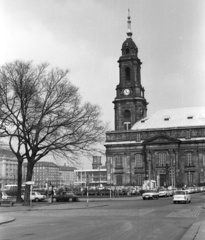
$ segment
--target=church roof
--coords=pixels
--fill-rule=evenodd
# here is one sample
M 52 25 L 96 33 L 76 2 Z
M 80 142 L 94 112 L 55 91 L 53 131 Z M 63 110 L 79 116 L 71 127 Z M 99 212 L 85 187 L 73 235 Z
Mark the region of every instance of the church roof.
M 131 130 L 135 130 L 156 129 L 174 128 L 185 127 L 192 127 L 205 126 L 205 107 L 192 107 L 190 108 L 186 108 L 168 109 L 162 110 L 155 113 L 149 117 L 147 117 L 139 121 L 134 124 Z

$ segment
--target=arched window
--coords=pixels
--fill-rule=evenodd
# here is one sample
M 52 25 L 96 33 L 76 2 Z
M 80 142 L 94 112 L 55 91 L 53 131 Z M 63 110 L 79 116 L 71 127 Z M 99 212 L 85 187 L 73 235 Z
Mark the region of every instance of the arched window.
M 126 48 L 126 54 L 129 54 L 130 50 L 129 48 Z
M 166 166 L 166 162 L 167 154 L 165 153 L 159 153 L 159 166 L 164 167 L 162 166 Z
M 124 113 L 124 121 L 129 122 L 131 118 L 131 114 L 129 110 L 125 110 Z
M 125 69 L 126 80 L 129 81 L 130 81 L 130 69 L 131 68 L 127 67 Z

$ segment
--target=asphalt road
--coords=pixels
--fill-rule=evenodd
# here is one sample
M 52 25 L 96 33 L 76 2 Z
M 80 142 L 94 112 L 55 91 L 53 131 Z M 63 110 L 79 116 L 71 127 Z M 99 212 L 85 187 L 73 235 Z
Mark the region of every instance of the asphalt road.
M 179 240 L 192 224 L 205 219 L 205 210 L 203 207 L 205 203 L 205 193 L 192 194 L 192 204 L 172 204 L 172 197 L 155 200 L 144 200 L 138 199 L 126 201 L 114 200 L 104 202 L 101 207 L 78 209 L 66 208 L 66 203 L 64 208 L 60 210 L 46 210 L 26 211 L 10 212 L 17 219 L 13 222 L 0 226 L 0 240 L 17 240 L 21 239 L 30 240 L 73 240 L 128 240 L 133 239 L 138 240 L 147 240 L 151 239 L 164 240 Z

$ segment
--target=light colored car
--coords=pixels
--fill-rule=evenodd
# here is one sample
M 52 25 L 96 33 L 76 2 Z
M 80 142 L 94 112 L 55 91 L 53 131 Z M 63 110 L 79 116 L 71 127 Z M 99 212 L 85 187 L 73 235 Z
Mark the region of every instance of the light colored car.
M 170 195 L 168 194 L 166 189 L 159 189 L 159 197 L 166 197 Z
M 46 196 L 41 194 L 42 193 L 36 192 L 32 192 L 32 194 L 30 194 L 30 200 L 38 202 L 39 201 L 44 201 L 46 198 Z M 24 201 L 24 195 L 21 196 Z
M 9 196 L 5 193 L 7 192 L 1 191 L 0 192 L 0 200 L 10 200 L 11 198 L 11 196 Z
M 181 203 L 179 202 L 190 203 L 191 201 L 191 196 L 188 191 L 184 190 L 178 190 L 178 192 L 177 190 L 173 196 L 173 203 Z
M 158 199 L 159 197 L 159 193 L 157 191 L 153 190 L 145 190 L 147 191 L 143 193 L 142 196 L 143 200 L 150 199 Z

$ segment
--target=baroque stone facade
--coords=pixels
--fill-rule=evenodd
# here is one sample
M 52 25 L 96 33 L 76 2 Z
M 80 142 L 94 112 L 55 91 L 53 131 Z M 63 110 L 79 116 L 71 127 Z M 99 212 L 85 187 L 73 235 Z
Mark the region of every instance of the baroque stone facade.
M 132 39 L 131 25 L 130 16 L 128 16 L 128 28 L 127 35 L 128 37 L 122 46 L 122 55 L 119 61 L 120 72 L 119 83 L 116 88 L 117 94 L 113 102 L 115 107 L 115 130 L 106 133 L 106 155 L 107 177 L 108 183 L 116 185 L 135 185 L 142 186 L 144 180 L 156 180 L 158 186 L 173 186 L 180 187 L 184 185 L 190 186 L 197 185 L 205 185 L 205 107 L 176 109 L 169 109 L 158 112 L 147 118 L 147 102 L 144 96 L 144 89 L 141 85 L 141 79 L 140 75 L 141 63 L 137 56 L 138 50 Z

